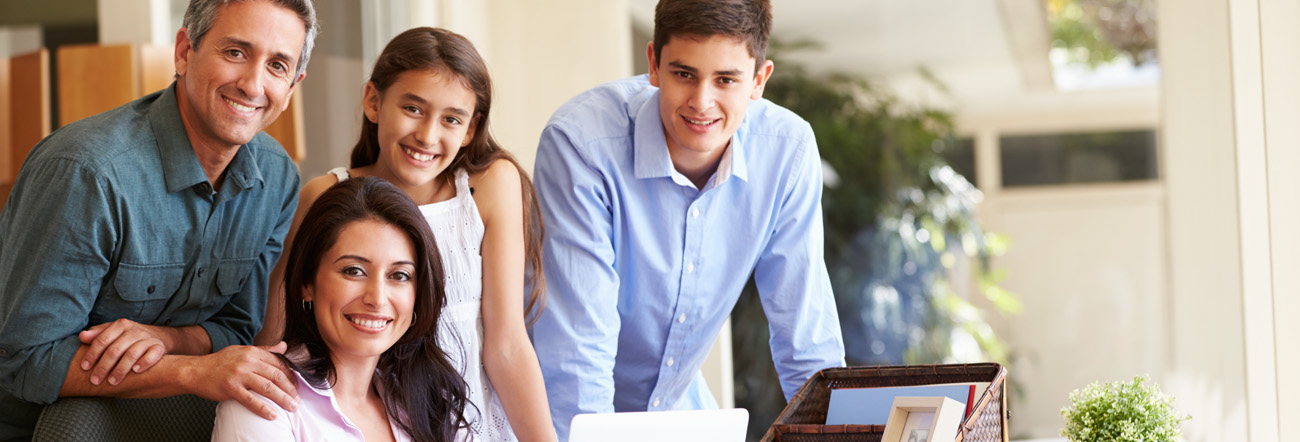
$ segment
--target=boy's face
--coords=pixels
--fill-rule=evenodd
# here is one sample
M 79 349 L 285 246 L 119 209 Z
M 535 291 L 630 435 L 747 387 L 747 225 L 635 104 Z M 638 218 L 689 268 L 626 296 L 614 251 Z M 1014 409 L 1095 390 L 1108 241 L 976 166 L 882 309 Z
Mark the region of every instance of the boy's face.
M 743 41 L 729 36 L 714 35 L 710 36 L 674 36 L 661 48 L 660 59 L 655 60 L 653 42 L 647 48 L 650 70 L 649 76 L 651 84 L 660 88 L 660 112 L 669 151 L 674 159 L 697 157 L 716 159 L 728 145 L 731 138 L 738 130 L 747 110 L 749 100 L 761 98 L 762 89 L 772 70 L 772 63 L 766 60 L 755 76 L 755 60 Z

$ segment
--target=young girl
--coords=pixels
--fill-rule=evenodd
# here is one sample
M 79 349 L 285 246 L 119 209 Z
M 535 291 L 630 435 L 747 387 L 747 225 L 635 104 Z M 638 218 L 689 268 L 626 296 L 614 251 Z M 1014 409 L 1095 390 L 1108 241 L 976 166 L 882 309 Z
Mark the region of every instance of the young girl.
M 531 181 L 510 154 L 501 148 L 489 133 L 491 87 L 486 66 L 470 42 L 461 36 L 439 28 L 411 28 L 393 39 L 380 55 L 364 91 L 361 136 L 351 155 L 351 169 L 338 168 L 305 184 L 300 195 L 299 214 L 326 188 L 350 177 L 373 176 L 389 180 L 419 204 L 439 243 L 446 274 L 448 305 L 438 336 L 469 385 L 471 406 L 465 410 L 474 436 L 480 440 L 552 441 L 555 437 L 538 362 L 526 333 L 525 308 L 535 318 L 541 305 L 544 285 L 540 251 L 542 226 Z M 274 344 L 280 321 L 272 315 L 278 302 L 284 301 L 273 292 L 260 344 Z M 534 279 L 526 306 L 522 303 L 525 271 Z
M 332 187 L 310 205 L 287 259 L 287 311 L 283 311 L 288 358 L 296 371 L 299 406 L 292 412 L 276 407 L 276 420 L 267 420 L 232 399 L 218 405 L 213 434 L 213 441 L 355 440 L 452 442 L 467 437 L 463 411 L 466 407 L 466 385 L 434 338 L 446 300 L 438 249 L 421 212 L 401 190 L 378 178 L 359 178 Z

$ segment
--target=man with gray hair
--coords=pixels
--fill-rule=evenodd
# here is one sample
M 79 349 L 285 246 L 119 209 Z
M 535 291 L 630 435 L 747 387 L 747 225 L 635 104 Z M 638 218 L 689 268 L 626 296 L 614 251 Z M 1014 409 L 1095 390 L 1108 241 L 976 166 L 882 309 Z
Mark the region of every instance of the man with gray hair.
M 175 42 L 176 80 L 171 86 L 120 107 L 62 127 L 36 145 L 24 163 L 0 220 L 0 419 L 0 440 L 28 439 L 43 405 L 68 396 L 159 397 L 190 393 L 216 401 L 234 399 L 268 419 L 276 414 L 262 396 L 291 411 L 297 402 L 294 385 L 274 351 L 283 351 L 283 343 L 269 349 L 249 346 L 263 322 L 269 273 L 278 259 L 297 204 L 299 181 L 295 165 L 277 142 L 262 132 L 285 108 L 306 67 L 318 26 L 311 0 L 191 0 Z

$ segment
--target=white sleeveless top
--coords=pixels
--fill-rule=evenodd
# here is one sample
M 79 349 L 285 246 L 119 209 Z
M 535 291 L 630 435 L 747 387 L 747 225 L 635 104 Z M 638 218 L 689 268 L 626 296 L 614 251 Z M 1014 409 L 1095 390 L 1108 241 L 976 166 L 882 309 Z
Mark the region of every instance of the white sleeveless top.
M 485 228 L 480 214 L 470 192 L 467 173 L 462 169 L 455 172 L 456 195 L 451 200 L 418 206 L 433 232 L 442 259 L 447 306 L 442 313 L 438 333 L 438 343 L 447 353 L 452 364 L 458 368 L 468 387 L 468 400 L 474 406 L 464 409 L 465 418 L 470 422 L 473 439 L 479 441 L 517 441 L 499 400 L 488 378 L 482 361 L 483 331 L 481 302 L 482 290 L 482 266 L 480 249 L 484 236 Z M 340 167 L 329 171 L 343 181 L 349 177 L 347 169 Z

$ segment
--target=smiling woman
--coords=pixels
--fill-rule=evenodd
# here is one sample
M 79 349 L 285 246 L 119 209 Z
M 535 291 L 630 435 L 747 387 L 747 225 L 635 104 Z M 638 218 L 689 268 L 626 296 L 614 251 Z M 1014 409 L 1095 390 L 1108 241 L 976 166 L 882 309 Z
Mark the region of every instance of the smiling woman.
M 338 370 L 339 364 L 376 366 L 380 355 L 394 344 L 410 328 L 415 296 L 413 247 L 402 231 L 391 225 L 379 221 L 367 219 L 350 223 L 342 229 L 336 242 L 323 256 L 314 281 L 304 287 L 302 301 L 313 306 L 315 323 Z
M 338 183 L 323 193 L 308 210 L 288 255 L 285 315 L 286 357 L 296 369 L 300 403 L 296 411 L 276 410 L 277 419 L 268 422 L 233 401 L 223 402 L 219 407 L 212 440 L 414 440 L 447 441 L 462 439 L 467 425 L 463 415 L 467 394 L 465 383 L 434 338 L 446 299 L 441 262 L 434 237 L 418 208 L 401 190 L 378 178 L 360 177 Z

